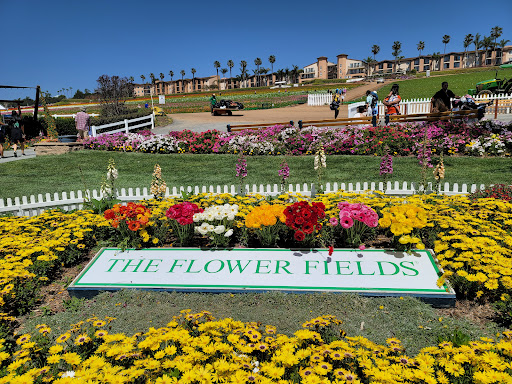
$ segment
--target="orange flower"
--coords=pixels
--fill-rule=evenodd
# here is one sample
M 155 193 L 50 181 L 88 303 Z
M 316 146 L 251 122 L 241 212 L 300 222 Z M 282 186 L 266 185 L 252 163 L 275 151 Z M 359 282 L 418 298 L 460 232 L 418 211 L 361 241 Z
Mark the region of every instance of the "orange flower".
M 132 231 L 137 231 L 140 227 L 140 223 L 137 221 L 132 221 L 128 223 L 128 228 Z

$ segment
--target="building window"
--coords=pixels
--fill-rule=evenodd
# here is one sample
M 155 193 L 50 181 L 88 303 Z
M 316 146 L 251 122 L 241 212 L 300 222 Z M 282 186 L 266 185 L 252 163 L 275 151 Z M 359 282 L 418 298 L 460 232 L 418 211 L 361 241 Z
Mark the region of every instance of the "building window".
M 419 64 L 418 66 L 414 66 L 414 70 L 418 72 L 419 70 Z
M 444 65 L 444 69 L 449 69 L 450 65 L 450 63 L 449 62 L 445 62 Z
M 460 62 L 455 62 L 454 64 L 454 68 L 459 68 L 460 66 Z
M 424 71 L 430 70 L 430 66 L 428 65 L 424 65 L 423 68 Z
M 414 60 L 414 65 L 419 65 L 419 59 L 420 58 Z
M 491 65 L 491 58 L 487 58 L 486 61 L 486 65 Z
M 380 63 L 378 67 L 379 69 L 383 69 L 383 63 Z
M 454 61 L 460 61 L 460 55 L 454 55 Z
M 424 64 L 429 64 L 429 58 L 424 58 Z

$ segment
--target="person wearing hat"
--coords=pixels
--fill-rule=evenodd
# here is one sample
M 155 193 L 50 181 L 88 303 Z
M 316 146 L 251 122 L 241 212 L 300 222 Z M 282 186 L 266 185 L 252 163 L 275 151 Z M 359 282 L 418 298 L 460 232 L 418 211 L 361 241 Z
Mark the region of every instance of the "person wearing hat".
M 216 97 L 215 93 L 214 95 L 213 93 L 212 95 L 209 100 L 210 100 L 211 108 L 211 112 L 213 115 L 213 109 L 215 106 L 217 102 Z
M 90 120 L 90 116 L 86 112 L 86 108 L 87 107 L 83 106 L 79 109 L 81 110 L 76 114 L 75 118 L 75 122 L 76 128 L 78 132 L 78 137 L 82 140 L 88 138 L 89 134 Z

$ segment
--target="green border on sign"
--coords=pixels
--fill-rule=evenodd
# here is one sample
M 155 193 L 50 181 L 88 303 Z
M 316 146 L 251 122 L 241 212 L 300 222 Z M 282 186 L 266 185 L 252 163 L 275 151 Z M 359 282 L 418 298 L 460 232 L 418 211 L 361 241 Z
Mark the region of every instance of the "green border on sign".
M 331 287 L 309 287 L 281 286 L 233 285 L 190 285 L 168 284 L 128 284 L 106 283 L 99 284 L 95 283 L 79 283 L 82 278 L 100 257 L 104 251 L 111 250 L 122 250 L 118 248 L 102 248 L 94 258 L 69 287 L 149 287 L 176 288 L 184 288 L 188 289 L 201 288 L 228 288 L 239 289 L 243 288 L 250 289 L 265 289 L 298 290 L 306 291 L 307 290 L 358 291 L 374 291 L 389 292 L 387 291 L 410 293 L 414 292 L 423 293 L 434 293 L 451 292 L 446 283 L 438 289 L 409 289 L 387 288 L 353 288 Z M 281 251 L 288 252 L 295 249 L 272 248 L 229 248 L 222 251 L 236 250 L 237 252 L 244 251 L 255 251 L 276 252 Z M 141 251 L 148 250 L 153 251 L 186 250 L 202 250 L 198 248 L 149 248 L 137 250 L 132 248 L 126 250 Z M 430 260 L 435 271 L 439 275 L 440 271 L 430 250 L 412 250 L 416 253 L 425 253 Z M 296 249 L 298 251 L 308 251 L 313 254 L 317 250 L 327 251 L 327 249 Z M 363 252 L 375 252 L 384 253 L 392 250 L 370 249 Z M 335 249 L 334 252 L 348 251 L 359 252 L 359 250 L 353 249 Z M 206 249 L 205 252 L 211 251 L 215 251 L 215 249 Z

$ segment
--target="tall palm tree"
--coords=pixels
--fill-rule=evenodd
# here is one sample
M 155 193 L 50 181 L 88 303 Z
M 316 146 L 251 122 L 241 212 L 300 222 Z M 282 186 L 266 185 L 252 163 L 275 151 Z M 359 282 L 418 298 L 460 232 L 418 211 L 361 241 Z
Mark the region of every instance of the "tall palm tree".
M 417 50 L 419 51 L 419 55 L 420 57 L 422 56 L 422 52 L 425 48 L 425 42 L 423 41 L 419 41 L 419 43 L 417 45 Z
M 184 71 L 186 70 L 181 70 L 180 73 L 182 77 L 182 92 L 186 91 L 185 90 L 184 85 L 184 77 L 186 72 Z
M 371 49 L 371 53 L 372 52 L 374 56 L 374 61 L 376 56 L 380 51 L 380 46 L 376 45 L 373 45 Z
M 278 69 L 276 72 L 276 77 L 280 78 L 279 79 L 279 81 L 283 81 L 282 80 L 284 74 L 284 70 L 282 69 Z
M 467 67 L 467 49 L 472 43 L 474 38 L 472 34 L 467 34 L 464 39 L 463 43 L 464 49 L 464 55 L 465 67 Z
M 275 64 L 276 59 L 274 55 L 270 55 L 268 59 L 268 60 L 271 65 L 272 73 L 271 71 L 272 77 L 273 80 L 273 73 L 274 75 L 273 66 L 274 62 Z
M 171 79 L 171 83 L 174 75 L 174 72 L 171 70 L 170 69 L 169 73 L 168 73 Z
M 145 76 L 144 75 L 140 75 L 140 77 L 143 83 L 145 82 Z
M 216 70 L 217 74 L 217 84 L 219 90 L 220 88 L 220 82 L 219 73 L 219 69 L 221 66 L 220 62 L 218 61 L 214 61 L 213 65 Z
M 150 75 L 149 75 L 152 82 L 154 85 L 155 81 L 156 77 L 155 77 L 154 73 L 150 73 Z
M 228 70 L 227 68 L 223 68 L 222 67 L 221 72 L 225 78 L 225 74 L 229 71 Z M 226 83 L 225 85 L 225 90 L 226 88 Z
M 232 60 L 228 60 L 227 65 L 229 67 L 230 77 L 230 82 L 231 84 L 232 75 L 232 71 L 231 73 L 233 66 L 234 68 L 234 62 Z
M 195 77 L 196 69 L 195 68 L 191 68 L 191 72 L 193 77 L 193 89 L 195 93 L 196 86 L 195 81 Z
M 473 43 L 475 47 L 475 67 L 479 65 L 479 48 L 481 48 L 481 42 L 480 37 L 481 37 L 479 33 L 475 34 L 473 42 Z
M 401 42 L 399 41 L 394 41 L 393 45 L 392 46 L 392 54 L 395 58 L 395 71 L 396 73 L 398 69 L 397 67 L 397 63 L 398 57 L 402 51 L 401 48 Z
M 257 80 L 256 84 L 257 88 L 260 84 L 259 76 L 259 68 L 262 63 L 262 62 L 261 58 L 257 57 L 254 61 L 254 63 L 257 67 L 257 73 L 256 71 L 257 76 L 256 78 Z
M 442 42 L 444 45 L 444 51 L 443 55 L 444 55 L 446 50 L 446 46 L 450 41 L 451 37 L 448 35 L 444 35 L 442 38 Z
M 496 53 L 497 53 L 496 48 L 497 50 L 497 40 L 502 34 L 503 30 L 501 27 L 497 26 L 496 26 L 491 29 L 491 34 L 490 36 L 493 40 L 494 38 L 494 45 L 493 47 Z M 495 53 L 495 58 L 494 65 L 496 65 L 496 60 L 497 58 Z
M 242 83 L 246 78 L 247 74 L 247 62 L 244 60 L 243 59 L 240 63 L 240 67 Z
M 131 76 L 129 78 L 130 83 L 133 83 L 134 82 L 134 78 L 135 77 Z
M 159 76 L 160 80 L 163 80 L 165 77 L 166 76 L 162 73 L 160 73 Z

